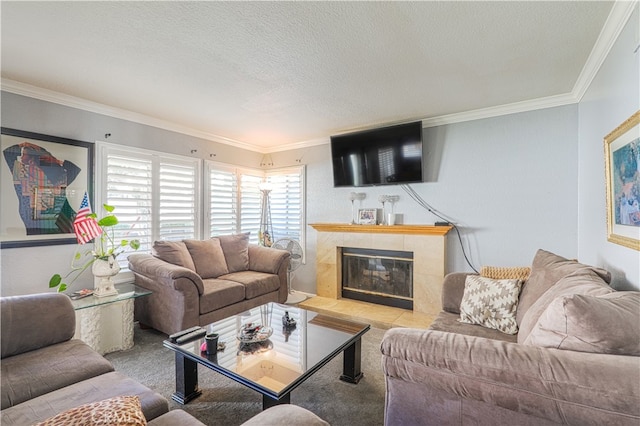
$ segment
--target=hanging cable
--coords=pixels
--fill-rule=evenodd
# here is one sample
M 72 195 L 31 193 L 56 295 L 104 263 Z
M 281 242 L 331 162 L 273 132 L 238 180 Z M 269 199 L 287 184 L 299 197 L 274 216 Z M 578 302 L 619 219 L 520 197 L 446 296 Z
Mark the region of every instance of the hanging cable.
M 447 223 L 451 225 L 456 232 L 461 248 L 465 261 L 474 272 L 478 273 L 477 269 L 474 267 L 467 256 L 460 232 L 456 224 L 455 224 L 449 219 L 444 215 L 431 206 L 412 188 L 408 185 L 401 185 L 402 189 L 419 205 L 430 213 Z

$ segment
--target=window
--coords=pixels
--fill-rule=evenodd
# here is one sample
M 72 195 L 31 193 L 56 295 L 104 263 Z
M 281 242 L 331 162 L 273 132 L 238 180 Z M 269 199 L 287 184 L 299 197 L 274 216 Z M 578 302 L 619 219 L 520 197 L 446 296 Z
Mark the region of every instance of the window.
M 273 188 L 270 198 L 270 206 L 273 230 L 275 240 L 282 238 L 290 238 L 299 241 L 302 247 L 305 248 L 304 199 L 304 186 L 305 166 L 269 171 L 266 174 L 267 181 L 273 184 Z
M 99 145 L 100 165 L 97 169 L 99 186 L 97 194 L 98 205 L 107 204 L 114 206 L 119 223 L 115 230 L 115 239 L 139 239 L 141 243 L 140 252 L 150 252 L 154 240 L 178 240 L 186 238 L 200 238 L 200 160 L 129 148 L 125 150 L 114 145 L 104 143 Z M 122 267 L 126 265 L 126 253 L 118 259 Z M 105 213 L 94 207 L 94 211 L 101 217 Z
M 298 240 L 304 248 L 304 166 L 266 171 L 234 168 L 230 166 L 212 162 L 207 162 L 209 209 L 208 229 L 205 233 L 210 236 L 243 232 L 251 232 L 250 240 L 253 244 L 258 242 L 258 232 L 260 227 L 261 193 L 258 185 L 265 180 L 273 184 L 273 189 L 270 194 L 270 208 L 274 237 L 274 241 L 281 238 L 290 238 Z

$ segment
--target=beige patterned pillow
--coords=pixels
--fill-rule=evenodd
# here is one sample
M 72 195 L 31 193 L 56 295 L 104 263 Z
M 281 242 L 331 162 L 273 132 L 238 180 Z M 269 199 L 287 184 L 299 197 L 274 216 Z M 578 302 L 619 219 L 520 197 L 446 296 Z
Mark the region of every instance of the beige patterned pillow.
M 140 426 L 147 425 L 146 419 L 142 411 L 140 401 L 138 396 L 119 396 L 97 402 L 87 404 L 68 410 L 37 424 L 36 426 Z
M 517 279 L 510 279 L 496 280 L 476 275 L 468 275 L 465 281 L 465 286 L 460 308 L 460 321 L 464 323 L 477 324 L 488 328 L 495 329 L 508 334 L 515 334 L 519 331 L 515 318 L 522 281 Z

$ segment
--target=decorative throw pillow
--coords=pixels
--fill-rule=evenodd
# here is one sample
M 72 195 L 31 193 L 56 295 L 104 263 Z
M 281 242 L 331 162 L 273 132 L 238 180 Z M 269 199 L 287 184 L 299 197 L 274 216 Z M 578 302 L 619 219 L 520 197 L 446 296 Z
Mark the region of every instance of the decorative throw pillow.
M 460 321 L 464 323 L 477 324 L 489 328 L 495 329 L 508 334 L 515 334 L 519 331 L 515 318 L 522 281 L 515 279 L 496 280 L 476 275 L 468 275 L 465 281 L 465 286 L 460 308 Z
M 184 240 L 185 244 L 193 260 L 195 266 L 195 270 L 201 278 L 205 279 L 210 278 L 216 278 L 222 275 L 229 273 L 221 244 L 218 239 L 214 238 L 207 240 Z
M 541 295 L 558 282 L 562 278 L 580 269 L 590 269 L 598 275 L 608 284 L 611 279 L 610 273 L 602 269 L 582 264 L 574 260 L 570 260 L 547 251 L 539 249 L 533 259 L 531 270 L 531 274 L 523 286 L 519 302 L 518 312 L 516 314 L 516 319 L 520 327 L 525 314 Z
M 575 271 L 559 280 L 538 298 L 529 308 L 522 318 L 519 324 L 519 332 L 517 338 L 517 343 L 524 343 L 542 314 L 552 302 L 552 301 L 561 296 L 567 296 L 575 294 L 580 294 L 592 296 L 598 296 L 610 293 L 614 291 L 596 272 L 588 268 L 582 268 Z
M 138 396 L 119 396 L 104 400 L 79 406 L 58 414 L 36 425 L 37 426 L 143 426 L 147 425 L 146 419 L 142 411 L 140 401 Z
M 195 272 L 196 269 L 191 256 L 184 242 L 182 241 L 154 241 L 152 249 L 152 252 L 154 256 L 166 262 L 179 266 L 187 268 Z
M 484 277 L 495 279 L 516 279 L 524 281 L 530 276 L 531 268 L 527 267 L 503 267 L 487 266 L 483 266 L 481 269 L 480 275 Z
M 249 270 L 249 257 L 248 250 L 250 233 L 242 233 L 244 234 L 227 235 L 215 237 L 220 240 L 220 242 L 226 261 L 227 266 L 229 273 Z
M 543 313 L 524 343 L 528 345 L 593 353 L 601 353 L 623 355 L 640 356 L 640 292 L 634 291 L 620 291 L 598 296 L 576 294 L 560 297 L 552 301 Z

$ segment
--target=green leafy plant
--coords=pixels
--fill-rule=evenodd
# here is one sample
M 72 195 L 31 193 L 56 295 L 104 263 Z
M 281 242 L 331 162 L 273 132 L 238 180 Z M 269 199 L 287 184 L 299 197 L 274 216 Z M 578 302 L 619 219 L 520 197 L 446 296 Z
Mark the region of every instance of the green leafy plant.
M 86 270 L 91 267 L 96 260 L 109 260 L 109 258 L 115 258 L 122 253 L 129 247 L 135 250 L 139 249 L 140 243 L 138 239 L 116 241 L 114 228 L 119 222 L 117 218 L 113 213 L 114 207 L 104 203 L 103 207 L 107 214 L 99 220 L 96 214 L 92 213 L 86 216 L 96 219 L 98 226 L 102 229 L 102 233 L 94 239 L 94 248 L 81 251 L 79 245 L 71 262 L 71 269 L 64 277 L 57 273 L 52 276 L 49 282 L 49 288 L 57 288 L 57 292 L 63 292 Z M 63 281 L 69 280 L 68 283 Z

